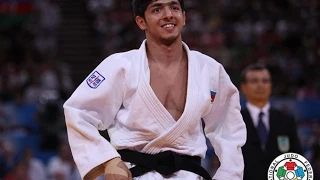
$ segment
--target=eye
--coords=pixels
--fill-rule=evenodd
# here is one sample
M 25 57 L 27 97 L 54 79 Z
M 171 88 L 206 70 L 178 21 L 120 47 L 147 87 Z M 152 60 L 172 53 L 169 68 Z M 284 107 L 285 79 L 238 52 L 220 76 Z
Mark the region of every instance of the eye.
M 180 10 L 179 6 L 172 6 L 172 9 L 176 11 L 179 11 Z
M 152 10 L 152 12 L 156 13 L 160 12 L 160 8 L 156 8 Z

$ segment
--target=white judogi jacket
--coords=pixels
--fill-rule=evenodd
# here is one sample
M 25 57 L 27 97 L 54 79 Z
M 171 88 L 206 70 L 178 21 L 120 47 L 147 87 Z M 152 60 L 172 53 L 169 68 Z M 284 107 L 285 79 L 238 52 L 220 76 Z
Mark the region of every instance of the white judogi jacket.
M 69 140 L 73 156 L 82 177 L 89 172 L 96 175 L 103 172 L 102 164 L 111 159 L 120 156 L 115 149 L 130 149 L 153 154 L 168 150 L 187 155 L 204 157 L 207 149 L 206 143 L 202 128 L 201 117 L 205 122 L 205 133 L 211 142 L 220 161 L 221 165 L 213 179 L 222 180 L 242 180 L 244 166 L 241 148 L 246 140 L 246 129 L 240 111 L 239 93 L 222 66 L 212 58 L 198 52 L 189 50 L 188 46 L 184 44 L 188 59 L 188 79 L 186 103 L 184 111 L 179 120 L 175 121 L 155 95 L 150 85 L 150 74 L 144 41 L 139 49 L 112 55 L 108 57 L 91 73 L 64 104 L 64 108 Z M 198 176 L 191 172 L 179 171 L 168 179 L 196 180 Z M 158 180 L 165 179 L 158 172 L 152 171 L 136 179 L 145 180 Z M 111 139 L 110 143 L 101 136 L 97 129 L 102 130 L 107 129 Z M 212 103 L 211 92 L 217 93 Z

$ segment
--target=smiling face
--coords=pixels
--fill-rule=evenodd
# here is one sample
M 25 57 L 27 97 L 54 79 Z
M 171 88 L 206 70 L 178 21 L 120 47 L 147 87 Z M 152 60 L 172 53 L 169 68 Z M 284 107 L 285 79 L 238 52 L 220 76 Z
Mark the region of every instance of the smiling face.
M 182 9 L 180 4 L 178 0 L 153 0 L 148 6 L 145 12 L 145 18 L 136 15 L 136 22 L 140 29 L 144 30 L 146 34 L 147 39 L 159 42 L 165 44 L 170 44 L 177 40 L 177 39 L 181 39 L 182 28 L 185 24 L 185 13 Z

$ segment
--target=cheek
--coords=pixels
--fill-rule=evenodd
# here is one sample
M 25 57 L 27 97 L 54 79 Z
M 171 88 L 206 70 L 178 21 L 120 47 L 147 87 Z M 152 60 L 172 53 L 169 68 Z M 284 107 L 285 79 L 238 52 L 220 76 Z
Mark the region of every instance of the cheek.
M 250 92 L 254 92 L 257 88 L 257 86 L 252 84 L 253 85 L 248 86 L 248 91 Z
M 268 87 L 268 91 L 270 94 L 272 90 L 272 86 L 268 86 L 267 89 Z
M 255 95 L 253 94 L 256 94 L 256 88 L 252 87 L 253 88 L 250 88 L 249 92 L 248 90 L 249 94 Z
M 184 16 L 183 15 L 180 15 L 176 17 L 180 19 L 178 20 L 180 20 L 182 25 L 184 26 L 186 22 L 186 20 Z
M 157 27 L 157 25 L 158 25 L 156 20 L 154 18 L 150 18 L 150 17 L 146 19 L 145 24 L 145 25 L 147 29 L 155 29 L 153 28 Z
M 255 89 L 253 86 L 246 86 L 244 89 L 244 94 L 248 96 L 249 96 L 254 93 Z

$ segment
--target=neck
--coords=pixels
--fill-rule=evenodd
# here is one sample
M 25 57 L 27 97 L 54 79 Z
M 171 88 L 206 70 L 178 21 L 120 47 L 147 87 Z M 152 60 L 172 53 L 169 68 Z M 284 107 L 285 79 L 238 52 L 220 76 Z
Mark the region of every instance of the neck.
M 254 101 L 250 100 L 249 102 L 253 105 L 259 107 L 257 108 L 262 108 L 269 102 L 267 101 Z
M 173 42 L 174 43 L 167 44 L 159 43 L 155 41 L 148 41 L 147 39 L 147 44 L 146 46 L 147 50 L 147 54 L 149 61 L 154 61 L 160 64 L 167 65 L 169 65 L 176 62 L 180 62 L 182 60 L 184 53 L 183 47 L 181 39 L 179 41 L 178 39 Z

